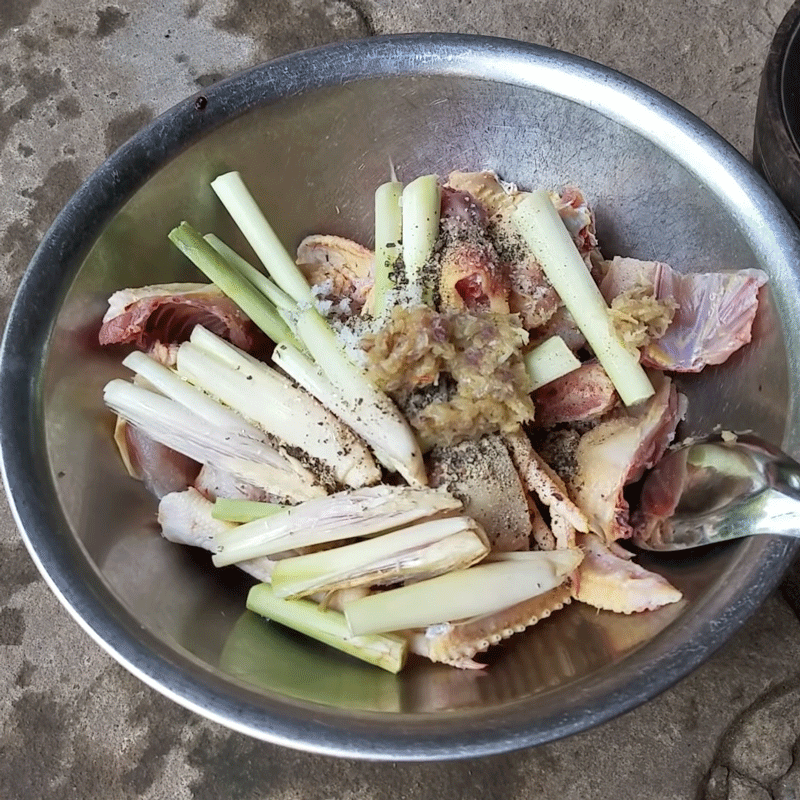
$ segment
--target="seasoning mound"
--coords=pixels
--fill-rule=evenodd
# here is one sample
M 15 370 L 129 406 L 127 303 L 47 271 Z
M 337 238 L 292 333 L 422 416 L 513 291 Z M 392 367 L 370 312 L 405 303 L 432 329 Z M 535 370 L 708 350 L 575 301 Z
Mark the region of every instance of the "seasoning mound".
M 534 415 L 530 381 L 520 354 L 529 337 L 518 316 L 487 311 L 438 311 L 426 306 L 405 307 L 397 306 L 382 330 L 361 339 L 367 358 L 369 379 L 409 410 L 409 420 L 422 442 L 435 442 L 448 445 L 490 433 L 512 431 L 521 423 L 532 420 Z M 423 395 L 429 402 L 409 402 L 417 394 Z M 430 392 L 431 387 L 446 386 L 446 391 Z

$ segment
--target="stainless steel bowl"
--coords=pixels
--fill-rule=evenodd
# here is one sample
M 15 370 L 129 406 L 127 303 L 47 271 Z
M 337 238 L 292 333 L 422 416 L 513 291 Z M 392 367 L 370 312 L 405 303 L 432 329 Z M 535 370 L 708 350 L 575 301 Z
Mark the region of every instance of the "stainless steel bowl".
M 685 432 L 705 432 L 716 425 L 750 429 L 800 456 L 798 341 L 792 321 L 800 318 L 800 240 L 784 209 L 743 158 L 688 112 L 632 80 L 580 59 L 533 46 L 476 37 L 408 36 L 347 43 L 291 56 L 243 73 L 170 110 L 122 147 L 87 181 L 58 217 L 30 264 L 13 307 L 3 345 L 0 402 L 3 466 L 17 521 L 36 563 L 61 601 L 101 646 L 146 683 L 201 714 L 259 738 L 319 752 L 371 758 L 428 759 L 473 756 L 545 742 L 593 726 L 643 702 L 687 674 L 737 630 L 777 583 L 796 545 L 764 537 L 701 553 L 646 560 L 683 590 L 686 601 L 653 613 L 623 618 L 574 605 L 498 649 L 486 674 L 466 673 L 419 663 L 397 678 L 357 664 L 242 612 L 246 580 L 234 570 L 214 572 L 206 556 L 162 541 L 154 523 L 155 501 L 122 471 L 111 440 L 111 420 L 101 404 L 101 387 L 121 371 L 118 354 L 95 345 L 107 294 L 120 287 L 185 278 L 192 274 L 165 236 L 181 218 L 226 237 L 237 238 L 208 188 L 208 180 L 225 169 L 240 169 L 288 246 L 312 230 L 370 239 L 372 191 L 393 162 L 403 178 L 430 171 L 490 167 L 525 186 L 578 183 L 593 201 L 604 251 L 665 260 L 683 270 L 762 267 L 772 278 L 751 345 L 725 365 L 681 382 L 691 401 Z

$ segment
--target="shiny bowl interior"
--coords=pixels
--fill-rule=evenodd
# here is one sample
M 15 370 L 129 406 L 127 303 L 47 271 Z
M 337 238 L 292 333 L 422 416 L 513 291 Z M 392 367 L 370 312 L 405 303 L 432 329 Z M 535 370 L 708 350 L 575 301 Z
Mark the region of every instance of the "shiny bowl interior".
M 123 373 L 119 351 L 99 349 L 95 340 L 107 296 L 117 288 L 195 277 L 193 271 L 166 239 L 167 231 L 182 219 L 242 244 L 208 187 L 209 180 L 227 169 L 239 169 L 288 247 L 315 230 L 370 240 L 372 193 L 393 162 L 401 178 L 456 168 L 492 168 L 523 186 L 580 185 L 594 205 L 603 252 L 663 260 L 684 271 L 760 267 L 771 275 L 751 345 L 723 366 L 679 382 L 691 401 L 684 432 L 707 432 L 715 426 L 752 430 L 798 456 L 798 341 L 789 324 L 800 312 L 800 241 L 786 214 L 749 165 L 705 126 L 674 104 L 637 83 L 589 62 L 533 46 L 475 37 L 409 36 L 340 44 L 268 63 L 211 88 L 169 111 L 132 139 L 92 176 L 59 216 L 31 263 L 12 310 L 3 344 L 0 407 L 4 475 L 18 522 L 35 561 L 60 599 L 90 634 L 129 670 L 179 703 L 253 736 L 309 750 L 367 758 L 430 759 L 485 754 L 540 743 L 589 727 L 643 702 L 685 675 L 730 636 L 773 588 L 795 551 L 793 543 L 764 537 L 694 554 L 642 558 L 683 590 L 685 601 L 655 612 L 625 618 L 574 605 L 498 648 L 485 675 L 419 662 L 395 678 L 263 622 L 242 608 L 248 580 L 233 568 L 215 572 L 206 555 L 161 540 L 153 517 L 157 502 L 123 472 L 111 438 L 112 420 L 100 401 L 104 382 Z

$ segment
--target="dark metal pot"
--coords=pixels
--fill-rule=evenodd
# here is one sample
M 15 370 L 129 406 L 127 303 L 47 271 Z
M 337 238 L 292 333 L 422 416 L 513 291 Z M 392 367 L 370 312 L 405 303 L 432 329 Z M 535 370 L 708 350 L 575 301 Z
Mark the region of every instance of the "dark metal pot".
M 754 162 L 796 219 L 800 223 L 800 2 L 796 2 L 785 16 L 772 43 L 762 76 L 758 101 L 753 152 Z

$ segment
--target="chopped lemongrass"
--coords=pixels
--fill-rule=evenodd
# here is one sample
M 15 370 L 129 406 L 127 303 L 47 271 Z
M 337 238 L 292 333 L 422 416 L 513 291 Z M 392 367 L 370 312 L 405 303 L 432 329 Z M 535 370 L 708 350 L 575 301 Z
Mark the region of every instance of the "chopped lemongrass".
M 190 384 L 171 369 L 161 364 L 141 351 L 132 351 L 121 363 L 147 381 L 151 387 L 180 404 L 190 411 L 217 427 L 235 430 L 241 430 L 242 417 Z M 251 431 L 252 435 L 263 439 L 261 432 Z
M 269 585 L 262 583 L 251 587 L 245 604 L 249 610 L 367 662 L 396 674 L 404 665 L 407 652 L 407 643 L 402 637 L 389 635 L 354 636 L 350 633 L 343 613 L 331 610 L 323 610 L 314 602 L 307 600 L 287 600 L 276 597 Z
M 275 307 L 255 286 L 233 267 L 191 226 L 187 222 L 183 222 L 169 233 L 169 239 L 226 295 L 232 299 L 253 322 L 257 326 L 269 337 L 277 343 L 284 341 L 296 343 L 295 337 Z
M 569 349 L 560 336 L 552 336 L 530 351 L 523 355 L 523 360 L 532 385 L 532 390 L 537 389 L 579 368 L 581 363 Z
M 222 498 L 217 497 L 212 512 L 212 517 L 218 520 L 239 523 L 246 523 L 265 518 L 283 511 L 288 507 L 283 505 L 257 501 Z
M 355 488 L 380 481 L 380 471 L 366 445 L 349 429 L 311 395 L 294 385 L 288 378 L 267 366 L 246 357 L 232 345 L 204 329 L 196 329 L 191 341 L 179 346 L 177 356 L 177 371 L 181 376 L 231 408 L 286 445 L 298 448 L 315 460 L 340 484 Z M 214 347 L 225 352 L 225 361 L 209 353 L 195 342 L 214 341 Z
M 221 175 L 211 182 L 211 186 L 238 226 L 260 260 L 278 286 L 298 303 L 313 303 L 313 297 L 308 283 L 272 228 L 244 183 L 239 173 L 235 171 Z
M 434 286 L 429 285 L 424 274 L 424 269 L 432 254 L 439 232 L 441 201 L 441 192 L 437 175 L 425 175 L 417 178 L 405 187 L 402 194 L 402 254 L 409 291 L 417 291 L 424 302 L 431 303 Z
M 269 300 L 279 309 L 290 310 L 295 308 L 296 302 L 263 273 L 251 264 L 214 234 L 205 234 L 203 238 L 233 267 L 237 270 L 259 290 Z
M 378 461 L 389 469 L 393 469 L 391 458 L 385 454 L 380 444 L 381 428 L 369 425 L 369 420 L 364 418 L 359 408 L 348 402 L 318 366 L 307 358 L 295 348 L 283 342 L 273 350 L 273 361 L 297 383 L 316 398 L 356 433 L 369 442 Z
M 421 520 L 461 510 L 461 503 L 443 490 L 380 485 L 361 489 L 342 492 L 287 508 L 284 512 L 237 527 L 220 536 L 217 541 L 218 550 L 213 559 L 215 566 L 223 566 L 251 558 L 344 539 L 371 535 L 405 526 Z
M 606 303 L 546 191 L 535 191 L 526 196 L 513 212 L 512 218 L 519 232 L 544 270 L 545 274 L 571 314 L 626 405 L 633 405 L 646 399 L 654 393 L 653 387 L 638 359 L 626 349 L 615 333 Z
M 408 422 L 388 396 L 371 384 L 364 373 L 348 359 L 331 328 L 316 310 L 312 308 L 301 312 L 296 319 L 296 332 L 339 395 L 339 403 L 349 407 L 350 415 L 348 422 L 355 432 L 373 447 L 379 460 L 390 469 L 398 472 L 411 485 L 427 485 L 427 475 L 419 445 Z
M 170 398 L 116 378 L 104 387 L 104 402 L 118 415 L 147 434 L 152 439 L 202 464 L 209 464 L 257 486 L 268 488 L 276 494 L 302 502 L 326 494 L 315 477 L 295 459 L 283 454 L 270 445 L 263 433 L 237 415 L 233 415 L 236 427 L 226 424 L 215 424 Z M 222 414 L 227 410 L 220 406 Z
M 483 529 L 472 518 L 460 516 L 428 521 L 378 536 L 365 541 L 281 560 L 272 574 L 271 581 L 276 595 L 283 597 L 300 597 L 322 590 L 328 591 L 358 586 L 370 586 L 437 575 L 457 569 L 465 569 L 484 558 L 489 553 L 489 544 Z
M 393 275 L 396 263 L 401 254 L 402 238 L 402 211 L 401 204 L 403 187 L 400 182 L 392 181 L 380 185 L 375 193 L 375 248 L 374 265 L 373 316 L 381 319 L 387 312 L 387 295 L 395 286 Z
M 438 577 L 371 595 L 344 605 L 344 612 L 351 630 L 356 635 L 389 631 L 398 631 L 492 614 L 548 591 L 560 585 L 579 564 L 583 554 L 578 549 L 531 552 L 531 559 L 482 563 L 468 569 L 451 572 Z

